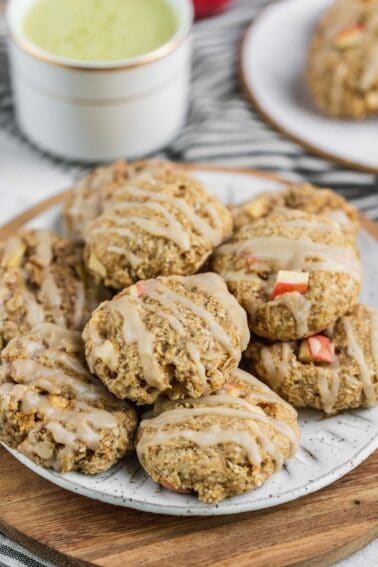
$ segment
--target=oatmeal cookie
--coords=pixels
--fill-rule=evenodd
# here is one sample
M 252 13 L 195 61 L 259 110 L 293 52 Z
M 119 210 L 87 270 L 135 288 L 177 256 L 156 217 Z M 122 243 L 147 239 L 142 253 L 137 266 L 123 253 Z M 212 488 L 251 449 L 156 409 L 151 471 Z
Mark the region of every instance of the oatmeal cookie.
M 103 212 L 104 203 L 108 200 L 115 191 L 121 187 L 128 181 L 141 174 L 150 171 L 171 169 L 174 164 L 160 160 L 152 160 L 147 160 L 128 163 L 122 160 L 117 161 L 111 165 L 99 167 L 91 172 L 77 183 L 73 188 L 64 208 L 64 219 L 66 228 L 69 236 L 78 240 L 84 240 L 84 235 L 86 228 L 89 223 Z
M 196 493 L 200 501 L 209 504 L 215 504 L 229 497 L 241 494 L 262 485 L 271 475 L 282 467 L 283 463 L 295 453 L 299 435 L 296 411 L 256 378 L 240 370 L 236 370 L 221 390 L 212 395 L 193 400 L 188 398 L 177 401 L 170 401 L 162 397 L 157 402 L 153 411 L 141 421 L 137 437 L 137 454 L 142 465 L 151 477 L 166 488 L 182 493 Z
M 144 281 L 124 290 L 110 301 L 102 303 L 94 312 L 83 333 L 87 361 L 92 372 L 98 376 L 113 394 L 122 399 L 129 399 L 141 404 L 152 404 L 161 392 L 166 392 L 169 397 L 178 398 L 188 395 L 195 398 L 219 388 L 238 365 L 243 351 L 248 344 L 249 336 L 246 314 L 228 290 L 222 279 L 215 274 L 208 273 L 185 277 L 175 276 Z
M 362 305 L 357 305 L 349 314 L 338 320 L 334 327 L 321 334 L 299 341 L 268 344 L 256 338 L 251 343 L 246 355 L 254 372 L 286 400 L 296 407 L 308 407 L 320 409 L 329 414 L 342 410 L 361 407 L 370 407 L 378 403 L 378 310 Z
M 297 210 L 314 214 L 321 214 L 330 218 L 339 224 L 345 233 L 353 235 L 357 233 L 359 228 L 358 211 L 341 196 L 330 189 L 320 188 L 314 186 L 308 183 L 302 184 L 292 184 L 282 191 L 262 193 L 252 200 L 243 204 L 230 207 L 234 222 L 235 230 L 254 221 L 285 208 L 292 210 Z
M 353 307 L 357 300 L 361 281 L 361 266 L 356 248 L 351 239 L 347 239 L 338 225 L 328 218 L 298 211 L 286 211 L 270 215 L 238 230 L 228 243 L 217 249 L 212 260 L 212 269 L 224 278 L 230 290 L 249 314 L 250 328 L 257 334 L 272 340 L 291 340 L 313 335 L 329 326 Z
M 0 346 L 5 344 L 15 336 L 29 332 L 34 326 L 42 322 L 53 322 L 61 326 L 73 329 L 82 330 L 91 312 L 103 297 L 102 290 L 91 281 L 84 267 L 81 246 L 46 230 L 21 230 L 19 233 L 0 244 Z
M 95 474 L 105 471 L 132 449 L 137 422 L 135 410 L 126 403 L 114 398 L 97 379 L 91 376 L 85 364 L 80 332 L 70 331 L 48 323 L 44 323 L 34 328 L 28 335 L 14 338 L 3 351 L 1 356 L 3 364 L 0 368 L 0 440 L 19 451 L 41 466 L 61 472 L 76 470 L 88 474 Z
M 232 230 L 232 220 L 229 210 L 207 191 L 201 183 L 186 175 L 176 172 L 159 171 L 154 174 L 141 175 L 115 192 L 106 205 L 104 213 L 92 222 L 87 228 L 86 237 L 85 257 L 88 268 L 98 281 L 103 281 L 106 286 L 121 289 L 142 279 L 154 278 L 160 275 L 188 275 L 196 272 L 205 262 L 215 247 L 227 238 Z

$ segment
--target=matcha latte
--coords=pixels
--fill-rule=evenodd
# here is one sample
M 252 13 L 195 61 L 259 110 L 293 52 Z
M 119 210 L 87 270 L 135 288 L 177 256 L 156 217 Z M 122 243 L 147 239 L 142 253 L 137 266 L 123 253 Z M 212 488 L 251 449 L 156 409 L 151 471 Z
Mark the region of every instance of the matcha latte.
M 35 0 L 26 12 L 23 21 L 23 33 L 29 41 L 50 54 L 80 61 L 116 61 L 142 55 L 155 50 L 171 39 L 177 30 L 178 24 L 175 12 L 166 0 Z

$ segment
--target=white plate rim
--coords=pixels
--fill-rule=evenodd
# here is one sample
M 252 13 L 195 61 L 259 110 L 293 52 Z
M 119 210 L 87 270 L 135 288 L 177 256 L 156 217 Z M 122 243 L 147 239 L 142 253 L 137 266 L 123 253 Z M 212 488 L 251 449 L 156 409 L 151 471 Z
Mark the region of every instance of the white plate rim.
M 323 475 L 316 481 L 301 486 L 278 496 L 262 499 L 253 504 L 247 503 L 209 506 L 203 505 L 197 507 L 193 513 L 191 508 L 180 505 L 172 505 L 167 506 L 146 502 L 132 498 L 125 498 L 121 496 L 110 496 L 100 491 L 95 491 L 82 486 L 78 487 L 71 481 L 65 479 L 63 475 L 55 474 L 37 465 L 20 453 L 2 444 L 15 458 L 29 469 L 46 480 L 70 492 L 84 496 L 88 498 L 109 504 L 159 514 L 178 516 L 211 516 L 239 514 L 245 512 L 267 509 L 301 498 L 318 491 L 341 478 L 356 468 L 378 449 L 378 438 L 374 437 L 365 446 L 358 451 L 354 458 L 330 472 Z

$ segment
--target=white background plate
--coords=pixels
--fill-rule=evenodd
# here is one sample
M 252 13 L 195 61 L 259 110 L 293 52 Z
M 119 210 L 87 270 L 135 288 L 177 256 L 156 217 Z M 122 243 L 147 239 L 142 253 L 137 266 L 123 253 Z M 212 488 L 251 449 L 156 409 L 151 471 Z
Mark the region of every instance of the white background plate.
M 295 457 L 286 463 L 283 469 L 258 489 L 228 500 L 216 506 L 209 506 L 199 503 L 195 497 L 176 494 L 160 487 L 147 477 L 134 458 L 124 460 L 105 473 L 92 477 L 76 473 L 60 474 L 43 469 L 15 451 L 10 451 L 17 459 L 39 475 L 59 486 L 88 497 L 109 503 L 157 513 L 177 515 L 213 515 L 230 514 L 266 508 L 286 502 L 323 488 L 353 469 L 375 451 L 377 444 L 378 422 L 378 407 L 367 410 L 358 410 L 327 418 L 320 412 L 310 411 L 300 411 L 302 434 L 299 451 Z M 228 203 L 237 203 L 252 197 L 260 191 L 279 189 L 281 184 L 256 175 L 224 172 L 202 171 L 195 173 L 219 198 Z M 359 240 L 365 271 L 365 287 L 361 298 L 371 305 L 378 306 L 378 267 L 374 261 L 378 253 L 378 243 L 366 233 L 361 233 Z M 30 226 L 46 228 L 56 228 L 59 211 L 55 208 L 34 219 Z
M 356 122 L 335 120 L 321 114 L 315 109 L 305 83 L 304 74 L 305 61 L 309 41 L 315 25 L 324 10 L 332 0 L 282 0 L 267 7 L 248 30 L 243 43 L 241 54 L 241 68 L 244 85 L 259 110 L 279 129 L 323 155 L 346 163 L 350 166 L 378 172 L 378 117 Z

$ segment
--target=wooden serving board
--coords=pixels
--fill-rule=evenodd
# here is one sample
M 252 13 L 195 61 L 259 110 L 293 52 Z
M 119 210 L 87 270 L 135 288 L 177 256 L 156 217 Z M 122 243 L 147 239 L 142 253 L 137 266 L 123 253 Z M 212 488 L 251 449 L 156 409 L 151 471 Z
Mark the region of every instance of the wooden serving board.
M 346 476 L 321 491 L 281 506 L 261 511 L 231 516 L 181 518 L 158 515 L 108 505 L 67 492 L 43 479 L 22 465 L 0 446 L 0 530 L 38 555 L 64 567 L 87 565 L 99 567 L 176 567 L 201 566 L 240 567 L 327 566 L 359 549 L 378 536 L 378 452 Z M 0 228 L 0 239 L 6 238 L 28 221 L 54 205 L 62 203 L 67 196 L 67 192 L 55 196 L 26 211 Z M 378 224 L 361 217 L 363 227 L 378 239 Z M 272 175 L 259 173 L 264 178 L 286 182 Z M 234 171 L 247 173 L 247 170 L 235 169 Z M 215 168 L 210 169 L 229 170 L 233 168 Z
M 108 505 L 66 492 L 31 472 L 1 448 L 0 453 L 0 530 L 39 555 L 64 567 L 75 565 L 92 565 L 104 567 L 176 567 L 201 566 L 244 567 L 325 566 L 350 554 L 378 536 L 378 456 L 377 452 L 355 470 L 330 486 L 318 492 L 276 508 L 234 516 L 183 518 L 156 515 Z

